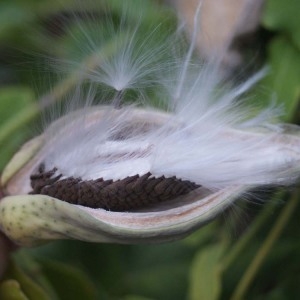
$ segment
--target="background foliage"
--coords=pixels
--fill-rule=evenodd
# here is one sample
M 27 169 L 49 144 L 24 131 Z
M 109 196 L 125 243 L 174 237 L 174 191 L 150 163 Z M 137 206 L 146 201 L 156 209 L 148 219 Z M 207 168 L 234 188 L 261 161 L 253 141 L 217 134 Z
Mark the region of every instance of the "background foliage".
M 0 299 L 122 299 L 126 300 L 169 299 L 211 300 L 216 299 L 298 299 L 300 295 L 300 239 L 299 222 L 300 214 L 298 189 L 286 193 L 275 191 L 264 196 L 266 204 L 238 203 L 213 222 L 181 241 L 160 245 L 117 245 L 91 244 L 75 241 L 59 241 L 34 249 L 23 249 L 15 252 L 8 271 L 0 286 Z M 8 160 L 23 142 L 36 133 L 40 103 L 44 105 L 61 98 L 76 84 L 76 70 L 68 77 L 61 73 L 58 81 L 51 68 L 44 68 L 42 63 L 49 55 L 59 58 L 82 55 L 74 52 L 71 36 L 76 27 L 72 22 L 72 1 L 1 0 L 0 8 L 0 167 L 4 167 Z M 288 4 L 279 0 L 267 0 L 261 24 L 264 58 L 266 64 L 270 66 L 270 71 L 250 99 L 260 105 L 274 99 L 285 106 L 285 121 L 299 123 L 300 77 L 300 20 L 297 14 L 300 10 L 300 1 L 290 0 Z M 160 3 L 152 1 L 136 1 L 146 8 L 149 22 L 166 24 L 160 30 L 165 31 L 176 24 L 172 13 Z M 117 20 L 120 16 L 120 1 L 111 1 L 109 8 Z M 102 49 L 110 49 L 111 39 L 102 41 Z M 93 2 L 86 2 L 93 10 Z M 134 11 L 130 18 L 137 18 Z M 83 64 L 89 57 L 82 57 Z

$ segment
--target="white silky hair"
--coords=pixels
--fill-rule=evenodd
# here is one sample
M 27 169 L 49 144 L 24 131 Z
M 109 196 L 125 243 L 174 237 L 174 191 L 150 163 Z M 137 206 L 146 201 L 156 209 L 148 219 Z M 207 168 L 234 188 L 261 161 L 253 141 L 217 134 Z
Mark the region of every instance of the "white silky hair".
M 179 34 L 173 34 L 163 43 L 154 48 L 147 43 L 159 32 L 159 25 L 155 26 L 150 35 L 142 41 L 138 35 L 139 25 L 125 35 L 126 41 L 117 53 L 106 59 L 100 54 L 100 62 L 96 69 L 83 69 L 91 87 L 89 95 L 84 102 L 80 91 L 75 92 L 71 103 L 83 102 L 83 108 L 78 110 L 74 116 L 65 120 L 60 128 L 50 126 L 46 131 L 46 143 L 44 148 L 45 166 L 49 170 L 55 167 L 65 177 L 73 177 L 88 180 L 99 178 L 117 180 L 136 175 L 143 175 L 149 172 L 154 176 L 175 177 L 193 182 L 210 189 L 215 190 L 234 185 L 284 185 L 293 183 L 298 174 L 299 157 L 293 153 L 294 149 L 278 141 L 281 137 L 280 126 L 273 123 L 273 117 L 276 113 L 272 106 L 254 116 L 251 106 L 244 105 L 243 96 L 265 73 L 266 69 L 260 71 L 245 81 L 234 87 L 222 86 L 222 81 L 218 73 L 220 58 L 213 62 L 202 62 L 193 54 L 199 13 L 196 13 L 194 24 L 195 29 L 190 46 L 183 55 L 178 53 L 176 43 L 183 41 Z M 92 99 L 97 98 L 96 90 L 99 83 L 104 84 L 116 91 L 108 106 L 92 106 Z M 167 108 L 167 113 L 163 113 L 151 107 L 151 101 L 142 90 L 150 86 L 157 90 L 161 100 L 161 104 Z M 137 99 L 145 107 L 141 109 L 134 105 L 125 105 L 122 101 L 122 93 L 130 89 L 138 91 L 142 96 Z M 98 110 L 103 112 L 100 118 L 91 122 L 90 117 Z M 161 113 L 163 121 L 157 124 L 151 120 Z M 136 116 L 140 122 L 133 122 Z M 138 126 L 148 128 L 139 130 Z M 89 33 L 83 32 L 88 37 Z

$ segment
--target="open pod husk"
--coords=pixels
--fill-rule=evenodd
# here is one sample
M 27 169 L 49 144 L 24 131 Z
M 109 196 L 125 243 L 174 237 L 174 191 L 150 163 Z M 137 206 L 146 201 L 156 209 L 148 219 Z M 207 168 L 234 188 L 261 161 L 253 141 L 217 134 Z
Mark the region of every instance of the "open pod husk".
M 45 136 L 41 135 L 26 143 L 13 158 L 4 171 L 1 178 L 1 185 L 5 196 L 0 201 L 0 229 L 8 237 L 18 245 L 27 246 L 38 245 L 51 240 L 62 239 L 75 239 L 92 242 L 127 243 L 150 243 L 171 241 L 184 237 L 208 222 L 221 213 L 238 198 L 254 186 L 238 185 L 230 186 L 214 192 L 201 187 L 173 201 L 138 211 L 115 212 L 99 208 L 95 209 L 68 203 L 46 195 L 29 195 L 30 185 L 30 174 L 43 158 L 43 147 Z M 279 144 L 294 161 L 300 161 L 300 142 L 298 128 L 286 125 L 278 135 L 270 142 Z M 159 112 L 136 109 L 133 115 L 138 119 L 147 117 L 154 122 L 164 122 L 167 114 Z M 90 112 L 91 122 L 99 117 L 103 116 L 104 110 L 99 107 Z M 71 114 L 60 119 L 50 126 L 59 126 L 75 116 Z M 247 138 L 247 135 L 264 134 L 266 133 L 240 132 L 242 139 Z M 238 134 L 234 130 L 231 134 Z M 295 167 L 293 172 L 298 171 Z
M 153 212 L 113 212 L 100 209 L 92 209 L 67 203 L 45 195 L 31 195 L 9 196 L 2 199 L 0 206 L 1 230 L 17 244 L 25 246 L 33 246 L 50 240 L 61 239 L 75 239 L 92 242 L 129 243 L 164 242 L 182 238 L 210 220 L 227 207 L 242 191 L 239 187 L 227 189 L 198 200 L 192 203 L 175 208 Z

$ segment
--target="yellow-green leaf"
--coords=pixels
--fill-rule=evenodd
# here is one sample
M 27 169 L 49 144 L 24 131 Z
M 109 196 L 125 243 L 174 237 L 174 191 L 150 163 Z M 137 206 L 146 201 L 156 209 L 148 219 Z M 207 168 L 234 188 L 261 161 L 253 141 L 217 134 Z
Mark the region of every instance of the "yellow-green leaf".
M 25 295 L 21 289 L 20 285 L 16 280 L 10 279 L 5 281 L 0 284 L 0 299 L 3 300 L 29 300 Z
M 221 279 L 220 258 L 224 251 L 224 245 L 220 243 L 214 245 L 210 245 L 204 248 L 197 253 L 192 264 L 190 275 L 189 300 L 197 300 L 201 299 L 210 300 L 214 300 L 218 299 L 221 292 Z
M 46 294 L 42 288 L 37 284 L 13 262 L 11 262 L 8 269 L 7 273 L 5 274 L 5 278 L 17 281 L 21 288 L 21 289 L 26 296 L 31 300 L 52 300 Z

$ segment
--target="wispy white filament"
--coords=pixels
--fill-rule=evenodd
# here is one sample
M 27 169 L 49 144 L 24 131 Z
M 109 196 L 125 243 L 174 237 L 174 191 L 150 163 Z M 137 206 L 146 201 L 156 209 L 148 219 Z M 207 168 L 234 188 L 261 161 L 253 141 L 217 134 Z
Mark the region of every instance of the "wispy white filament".
M 194 182 L 209 189 L 216 190 L 229 186 L 242 185 L 256 186 L 258 185 L 291 184 L 299 174 L 299 154 L 296 144 L 284 142 L 285 137 L 277 130 L 271 131 L 274 127 L 272 118 L 266 119 L 261 115 L 272 116 L 272 109 L 267 110 L 258 117 L 251 115 L 243 105 L 241 98 L 263 75 L 265 70 L 259 72 L 235 88 L 230 89 L 222 88 L 217 66 L 210 62 L 204 65 L 195 59 L 191 59 L 197 32 L 198 14 L 196 14 L 194 36 L 186 54 L 172 56 L 164 54 L 176 53 L 176 43 L 181 39 L 175 38 L 152 48 L 152 42 L 160 27 L 155 27 L 151 34 L 142 41 L 136 28 L 129 34 L 122 35 L 128 40 L 121 42 L 119 51 L 107 59 L 99 55 L 99 66 L 94 70 L 87 70 L 87 76 L 94 84 L 103 83 L 119 92 L 129 89 L 137 90 L 150 86 L 159 92 L 161 102 L 167 104 L 168 114 L 150 109 L 151 97 L 144 97 L 148 102 L 142 110 L 132 106 L 124 106 L 117 108 L 110 106 L 101 107 L 97 106 L 86 107 L 70 117 L 66 121 L 60 128 L 50 126 L 46 135 L 48 141 L 44 147 L 46 169 L 57 168 L 64 177 L 73 177 L 87 180 L 99 178 L 117 180 L 136 175 L 143 175 L 149 172 L 154 176 L 176 177 Z
M 184 61 L 177 89 L 175 95 L 175 99 L 178 100 L 178 99 L 181 95 L 183 85 L 186 75 L 189 63 L 190 63 L 193 51 L 194 51 L 195 45 L 197 38 L 198 34 L 199 22 L 200 9 L 202 5 L 202 4 L 201 0 L 198 5 L 194 16 L 193 25 L 193 31 L 190 45 L 188 49 L 186 57 Z

